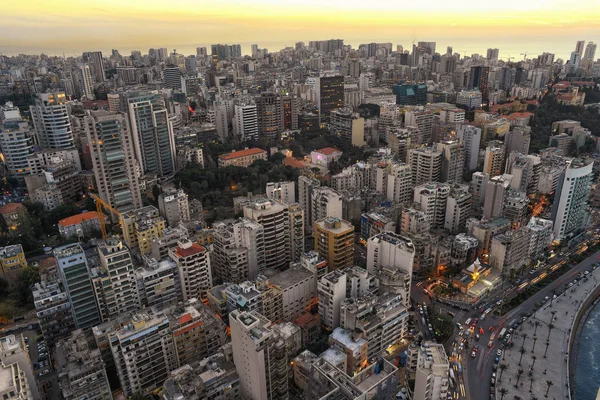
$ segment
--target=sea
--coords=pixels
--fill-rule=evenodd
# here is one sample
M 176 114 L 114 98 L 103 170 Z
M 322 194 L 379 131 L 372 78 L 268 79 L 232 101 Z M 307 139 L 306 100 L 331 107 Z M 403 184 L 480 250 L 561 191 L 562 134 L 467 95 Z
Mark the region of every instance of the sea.
M 590 312 L 581 332 L 579 339 L 579 347 L 575 364 L 575 400 L 595 400 L 600 386 L 600 302 L 598 302 Z

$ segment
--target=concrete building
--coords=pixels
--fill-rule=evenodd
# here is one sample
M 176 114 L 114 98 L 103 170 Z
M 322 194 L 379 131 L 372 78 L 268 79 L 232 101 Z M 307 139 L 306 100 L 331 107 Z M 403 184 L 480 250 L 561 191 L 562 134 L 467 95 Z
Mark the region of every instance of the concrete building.
M 528 196 L 537 193 L 541 171 L 543 166 L 540 157 L 533 155 L 527 155 L 515 152 L 511 152 L 507 160 L 506 171 L 513 177 L 511 181 L 511 188 L 517 190 L 525 192 Z
M 186 241 L 189 235 L 187 229 L 180 225 L 178 228 L 165 228 L 162 233 L 162 236 L 153 238 L 151 241 L 151 252 L 149 255 L 157 261 L 163 260 L 168 258 L 169 250 L 177 246 L 179 241 Z
M 271 322 L 261 315 L 255 312 L 244 312 L 236 310 L 230 314 L 231 336 L 234 360 L 239 378 L 242 396 L 251 400 L 263 400 L 288 399 L 289 395 L 288 384 L 288 360 L 285 347 L 285 343 L 271 328 Z
M 254 104 L 241 104 L 234 106 L 233 131 L 237 138 L 242 141 L 253 140 L 257 141 L 260 137 L 259 132 L 258 119 L 257 106 Z
M 257 148 L 251 148 L 247 149 L 238 151 L 234 151 L 229 154 L 220 155 L 218 158 L 218 166 L 220 167 L 233 166 L 248 167 L 257 160 L 267 160 L 267 151 Z
M 419 210 L 424 212 L 429 222 L 432 229 L 443 229 L 445 224 L 447 201 L 451 191 L 451 185 L 443 183 L 437 183 L 428 183 L 415 187 L 414 190 L 413 204 L 418 205 Z
M 527 126 L 525 127 L 515 127 L 505 134 L 504 141 L 505 150 L 505 154 L 510 155 L 514 151 L 524 154 L 529 154 L 529 149 L 531 138 L 531 127 Z
M 534 259 L 541 258 L 552 243 L 553 235 L 552 229 L 553 227 L 553 221 L 536 217 L 532 217 L 527 224 L 527 228 L 530 230 L 531 238 L 529 249 L 529 258 Z
M 458 233 L 454 238 L 452 242 L 451 253 L 451 262 L 455 265 L 464 265 L 474 262 L 477 255 L 478 241 L 475 237 L 467 235 L 464 233 Z
M 182 75 L 179 67 L 175 66 L 166 66 L 163 71 L 163 80 L 167 88 L 180 90 L 182 89 L 181 80 Z
M 30 130 L 28 123 L 20 120 L 20 115 L 18 120 L 11 120 L 0 123 L 0 146 L 4 158 L 4 162 L 10 176 L 15 178 L 22 182 L 25 176 L 31 173 L 29 169 L 27 158 L 33 151 L 33 140 L 34 134 Z
M 495 176 L 489 180 L 485 185 L 485 196 L 483 214 L 484 218 L 490 220 L 501 217 L 504 206 L 504 201 L 512 180 L 512 176 L 508 174 L 502 174 L 504 175 Z
M 311 210 L 310 214 L 312 218 L 310 224 L 313 228 L 317 220 L 323 219 L 328 217 L 332 217 L 340 219 L 342 218 L 343 208 L 343 200 L 341 194 L 334 190 L 328 187 L 317 187 L 312 189 L 311 204 Z
M 413 400 L 439 400 L 446 399 L 449 387 L 449 376 L 450 364 L 443 345 L 430 342 L 425 342 L 418 351 L 415 375 L 415 388 L 413 396 Z
M 173 307 L 167 311 L 167 315 L 170 321 L 173 340 L 177 358 L 177 364 L 181 366 L 188 364 L 194 364 L 216 353 L 227 341 L 227 335 L 226 326 L 220 318 L 197 298 L 191 298 L 182 304 Z
M 320 165 L 326 168 L 329 168 L 330 163 L 339 159 L 342 155 L 342 151 L 331 147 L 327 147 L 317 150 L 313 150 L 310 155 L 311 157 L 311 161 L 313 164 Z
M 178 242 L 178 246 L 169 250 L 169 256 L 176 264 L 178 268 L 179 278 L 179 282 L 181 286 L 181 292 L 183 300 L 187 301 L 193 298 L 206 299 L 206 293 L 213 285 L 210 258 L 208 251 L 202 246 L 197 243 L 187 240 Z
M 54 249 L 54 257 L 56 258 L 58 274 L 64 289 L 68 297 L 73 314 L 76 327 L 80 329 L 88 328 L 96 325 L 100 323 L 100 317 L 95 297 L 94 289 L 90 277 L 90 271 L 85 253 L 79 243 L 62 246 Z
M 399 164 L 395 163 L 391 165 L 390 171 L 387 176 L 387 200 L 403 205 L 410 204 L 412 199 L 413 185 L 412 187 L 413 174 L 409 165 L 405 164 Z
M 482 173 L 494 177 L 502 174 L 504 170 L 504 165 L 505 149 L 504 145 L 500 142 L 496 141 L 492 141 L 486 148 L 485 152 L 484 165 Z
M 467 219 L 471 216 L 472 198 L 468 185 L 462 185 L 456 184 L 451 187 L 451 190 L 446 202 L 446 207 L 444 229 L 448 230 L 451 234 L 455 234 L 464 229 Z
M 121 214 L 120 218 L 120 222 L 125 243 L 130 249 L 139 248 L 140 254 L 147 254 L 151 252 L 151 246 L 152 240 L 163 235 L 166 224 L 164 218 L 159 215 L 159 210 L 152 206 L 148 206 Z
M 147 310 L 137 313 L 130 317 L 125 317 L 122 324 L 114 324 L 104 327 L 108 330 L 103 334 L 108 338 L 109 346 L 123 392 L 127 397 L 137 393 L 148 393 L 157 388 L 161 387 L 168 377 L 169 372 L 177 368 L 177 360 L 173 337 L 168 318 L 164 313 Z M 99 327 L 95 327 L 94 335 L 98 337 Z M 142 353 L 144 357 L 139 356 Z
M 344 76 L 328 76 L 324 75 L 316 79 L 315 91 L 317 107 L 319 111 L 319 123 L 328 123 L 330 119 L 330 113 L 335 110 L 340 109 L 344 107 Z
M 176 227 L 182 222 L 188 222 L 190 219 L 190 215 L 188 199 L 188 195 L 181 189 L 168 189 L 159 195 L 158 200 L 159 211 L 161 216 L 164 217 L 167 223 L 171 227 Z
M 298 177 L 298 201 L 300 208 L 304 211 L 305 221 L 306 222 L 305 227 L 308 229 L 312 230 L 313 222 L 314 220 L 312 212 L 312 198 L 313 192 L 315 188 L 320 187 L 320 182 L 316 179 L 306 176 L 302 175 Z
M 311 309 L 311 306 L 315 305 L 317 301 L 317 277 L 314 271 L 309 270 L 302 266 L 293 265 L 287 270 L 276 274 L 268 278 L 267 282 L 268 286 L 276 289 L 281 293 L 282 301 L 282 321 L 291 321 L 300 316 L 303 312 Z
M 265 260 L 264 227 L 258 223 L 245 219 L 239 221 L 227 220 L 214 223 L 214 233 L 213 252 L 211 256 L 211 262 L 214 267 L 215 279 L 224 282 L 240 283 L 247 280 L 254 280 L 265 268 Z
M 295 182 L 291 181 L 287 182 L 271 182 L 267 183 L 266 188 L 267 199 L 277 200 L 281 202 L 289 205 L 290 204 L 296 203 L 295 191 L 296 187 Z
M 96 232 L 100 232 L 100 224 L 98 218 L 98 213 L 94 211 L 87 212 L 71 216 L 63 219 L 58 222 L 59 233 L 64 239 L 76 238 L 82 240 L 85 236 L 89 237 Z
M 30 106 L 31 117 L 35 131 L 37 144 L 42 148 L 49 149 L 69 149 L 74 148 L 74 141 L 70 117 L 70 110 L 67 103 L 67 99 L 64 92 L 36 93 L 34 100 L 34 105 Z
M 22 335 L 10 335 L 0 338 L 0 394 L 3 398 L 23 400 L 37 399 L 41 398 L 34 373 L 34 370 L 24 341 Z
M 328 267 L 330 271 L 351 266 L 354 262 L 354 226 L 348 222 L 335 217 L 327 217 L 327 218 L 316 220 L 314 224 L 314 250 L 316 251 L 327 260 Z
M 111 237 L 97 247 L 100 265 L 97 271 L 93 271 L 92 281 L 99 310 L 101 321 L 105 322 L 119 315 L 137 310 L 140 306 L 133 262 L 129 249 L 124 245 L 118 237 Z
M 509 271 L 518 269 L 529 261 L 529 251 L 531 235 L 530 230 L 526 227 L 522 227 L 515 230 L 511 230 L 501 234 L 492 237 L 489 261 L 489 265 L 501 271 L 504 276 L 508 277 Z
M 158 94 L 133 92 L 125 98 L 135 150 L 137 160 L 141 163 L 142 173 L 154 173 L 160 178 L 169 178 L 175 173 L 175 146 L 173 128 L 164 98 Z
M 510 220 L 512 225 L 513 229 L 521 226 L 525 226 L 529 219 L 529 199 L 525 192 L 512 190 L 508 190 L 504 198 L 504 204 L 502 214 L 502 216 Z
M 86 64 L 80 65 L 77 78 L 77 82 L 81 96 L 86 98 L 88 100 L 95 100 L 94 92 L 94 88 L 91 70 L 90 66 Z
M 167 258 L 159 261 L 153 258 L 144 257 L 144 266 L 137 268 L 135 272 L 138 295 L 140 302 L 142 308 L 155 307 L 162 309 L 176 304 L 182 299 L 181 290 L 181 286 L 179 280 L 178 266 L 171 260 Z
M 402 210 L 400 232 L 404 235 L 424 234 L 430 232 L 430 223 L 424 211 L 418 210 L 414 208 L 407 208 Z
M 53 347 L 58 340 L 67 337 L 75 328 L 75 324 L 70 302 L 67 294 L 62 287 L 59 281 L 43 281 L 33 286 L 32 291 L 36 315 L 39 321 L 40 327 L 47 343 L 49 347 Z
M 359 334 L 368 343 L 367 350 L 368 359 L 372 359 L 385 354 L 386 349 L 392 345 L 399 344 L 401 339 L 405 336 L 408 330 L 408 311 L 402 295 L 389 293 L 378 297 L 374 296 L 345 299 L 341 306 L 340 312 L 341 316 L 340 327 L 355 334 Z
M 441 177 L 442 159 L 442 151 L 436 147 L 421 147 L 419 148 L 413 149 L 408 152 L 408 165 L 410 166 L 412 173 L 412 180 L 413 186 L 419 185 L 430 182 L 439 182 Z
M 367 364 L 368 356 L 368 342 L 357 334 L 355 335 L 352 331 L 339 327 L 338 327 L 329 335 L 329 344 L 336 348 L 346 355 L 346 369 L 344 372 L 349 376 L 353 376 L 360 371 L 363 365 Z
M 249 205 L 244 207 L 244 217 L 252 221 L 259 223 L 263 228 L 264 252 L 264 264 L 266 268 L 284 269 L 288 267 L 289 263 L 297 260 L 292 260 L 292 241 L 297 245 L 299 240 L 298 236 L 302 231 L 297 229 L 296 223 L 302 224 L 302 220 L 298 221 L 297 218 L 302 219 L 302 213 L 295 213 L 295 218 L 290 218 L 290 206 L 274 200 L 267 200 L 258 200 Z
M 272 93 L 267 92 L 255 97 L 259 137 L 263 138 L 276 139 L 281 132 L 285 130 L 284 123 L 284 113 L 283 100 L 282 96 Z
M 467 222 L 467 229 L 470 234 L 478 240 L 478 253 L 489 254 L 491 249 L 491 242 L 493 237 L 510 230 L 511 225 L 510 220 L 503 218 L 499 218 L 488 221 L 482 221 L 474 219 Z
M 411 127 L 409 126 L 417 127 L 417 136 L 411 140 L 411 143 L 415 145 L 429 144 L 432 140 L 433 112 L 423 107 L 416 107 L 418 108 L 407 110 L 405 113 L 405 127 Z
M 121 212 L 133 210 L 142 207 L 141 195 L 138 178 L 136 171 L 139 167 L 135 159 L 135 149 L 126 115 L 121 113 L 112 113 L 101 110 L 97 111 L 89 111 L 84 120 L 84 125 L 96 180 L 96 185 L 99 196 L 112 207 Z
M 337 270 L 328 273 L 320 279 L 317 286 L 320 319 L 324 327 L 330 331 L 332 331 L 340 325 L 340 308 L 343 301 L 346 297 L 347 285 L 346 273 L 342 270 Z
M 361 215 L 361 238 L 366 240 L 372 236 L 376 235 L 383 232 L 396 232 L 396 223 L 389 217 L 385 215 L 375 212 L 368 212 Z
M 479 154 L 479 145 L 481 142 L 481 129 L 472 125 L 463 124 L 458 126 L 456 133 L 456 136 L 463 145 L 465 149 L 465 158 L 464 172 L 477 170 L 477 162 Z
M 61 384 L 61 394 L 65 400 L 75 400 L 83 398 L 98 400 L 112 400 L 112 395 L 104 363 L 101 356 L 100 350 L 91 348 L 88 343 L 86 336 L 83 330 L 79 329 L 72 332 L 70 336 L 66 339 L 61 340 L 56 347 L 56 366 L 58 379 Z
M 555 198 L 552 209 L 552 214 L 554 239 L 560 241 L 571 236 L 584 229 L 584 224 L 587 205 L 593 175 L 592 171 L 593 163 L 591 162 L 587 163 L 580 159 L 573 159 L 568 165 L 562 176 L 556 191 Z
M 465 150 L 463 146 L 459 141 L 451 140 L 446 140 L 436 144 L 436 148 L 442 151 L 442 159 L 440 179 L 441 182 L 454 183 L 461 183 L 463 180 L 463 175 Z
M 0 247 L 0 267 L 4 276 L 13 280 L 17 273 L 18 273 L 28 266 L 24 252 L 21 244 L 16 244 L 3 247 Z

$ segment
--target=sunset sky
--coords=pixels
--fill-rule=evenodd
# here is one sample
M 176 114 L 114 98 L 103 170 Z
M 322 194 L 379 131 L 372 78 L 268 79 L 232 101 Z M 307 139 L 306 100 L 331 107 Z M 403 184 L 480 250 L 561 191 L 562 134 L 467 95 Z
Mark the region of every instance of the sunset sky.
M 486 47 L 499 47 L 501 58 L 511 55 L 517 58 L 522 51 L 532 54 L 550 51 L 565 59 L 574 48 L 576 40 L 600 42 L 600 8 L 597 0 L 507 0 L 492 2 L 477 0 L 430 0 L 426 2 L 389 0 L 372 1 L 340 0 L 237 0 L 208 2 L 203 0 L 56 0 L 52 1 L 30 0 L 11 1 L 5 0 L 0 15 L 0 52 L 8 54 L 45 52 L 49 54 L 79 54 L 83 51 L 119 49 L 123 55 L 136 48 L 145 52 L 151 47 L 167 47 L 186 54 L 194 52 L 195 46 L 208 46 L 213 43 L 241 43 L 244 53 L 248 53 L 251 42 L 274 51 L 298 41 L 340 38 L 353 45 L 375 41 L 399 44 L 409 48 L 413 41 L 437 41 L 440 51 L 450 44 L 458 52 L 477 52 L 485 54 Z

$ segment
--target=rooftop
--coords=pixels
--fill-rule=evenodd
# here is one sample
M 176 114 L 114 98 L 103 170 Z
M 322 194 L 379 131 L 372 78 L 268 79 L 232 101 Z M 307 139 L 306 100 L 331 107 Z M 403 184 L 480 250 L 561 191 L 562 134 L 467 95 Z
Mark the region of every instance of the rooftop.
M 316 152 L 325 155 L 331 155 L 335 153 L 342 153 L 341 151 L 335 148 L 331 147 L 327 147 L 320 149 L 314 151 Z
M 228 154 L 219 155 L 219 159 L 224 160 L 229 160 L 242 157 L 259 154 L 266 154 L 266 151 L 262 149 L 258 148 L 249 148 L 251 149 L 246 149 L 238 151 L 235 151 Z
M 4 206 L 0 207 L 0 214 L 4 215 L 9 214 L 11 214 L 18 211 L 26 211 L 26 207 L 23 204 L 19 203 L 9 203 Z
M 71 216 L 63 219 L 58 222 L 58 225 L 64 227 L 81 224 L 82 222 L 97 219 L 98 217 L 97 212 L 90 211 L 80 214 Z

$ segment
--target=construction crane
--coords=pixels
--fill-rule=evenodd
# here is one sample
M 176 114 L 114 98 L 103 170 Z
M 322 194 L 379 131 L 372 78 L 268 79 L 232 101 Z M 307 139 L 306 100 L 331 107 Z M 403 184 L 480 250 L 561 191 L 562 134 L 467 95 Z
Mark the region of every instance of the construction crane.
M 90 197 L 95 201 L 96 205 L 97 213 L 103 239 L 107 239 L 106 225 L 105 220 L 105 216 L 102 211 L 103 207 L 106 211 L 107 210 L 118 217 L 120 222 L 121 217 L 121 213 L 116 210 L 94 193 L 89 193 Z
M 527 50 L 526 52 L 522 53 L 519 54 L 524 56 L 524 59 L 525 61 L 528 54 Z

